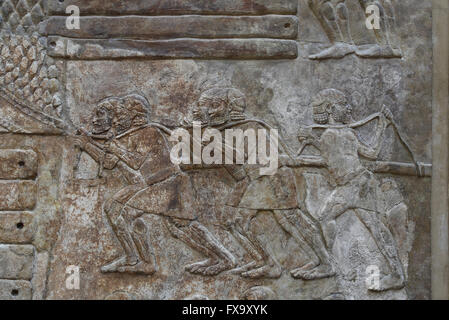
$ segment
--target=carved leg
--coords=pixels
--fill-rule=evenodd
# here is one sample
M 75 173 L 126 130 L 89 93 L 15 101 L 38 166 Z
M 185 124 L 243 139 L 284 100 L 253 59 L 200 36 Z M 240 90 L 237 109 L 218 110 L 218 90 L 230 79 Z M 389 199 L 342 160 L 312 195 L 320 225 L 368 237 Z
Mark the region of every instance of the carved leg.
M 190 221 L 182 221 L 168 217 L 164 219 L 165 225 L 173 237 L 180 240 L 185 243 L 190 247 L 208 257 L 208 259 L 202 262 L 197 263 L 186 266 L 186 270 L 193 273 L 196 273 L 197 269 L 201 266 L 211 265 L 219 260 L 215 253 L 206 247 L 201 244 L 200 241 L 195 233 L 191 233 L 187 226 Z
M 319 266 L 320 262 L 317 256 L 309 244 L 309 241 L 303 236 L 304 230 L 298 229 L 296 225 L 290 221 L 292 220 L 291 215 L 288 211 L 284 210 L 275 210 L 274 215 L 277 221 L 283 229 L 286 232 L 295 239 L 296 242 L 311 260 L 311 261 L 302 267 L 309 269 Z M 303 228 L 311 226 L 303 226 Z
M 328 250 L 332 250 L 335 241 L 337 229 L 336 228 L 336 219 L 342 214 L 351 209 L 347 199 L 353 190 L 352 187 L 348 189 L 344 187 L 337 187 L 326 201 L 324 205 L 321 210 L 319 222 L 321 226 L 323 234 Z
M 240 224 L 236 225 L 236 229 L 240 235 L 241 244 L 245 249 L 245 244 L 248 248 L 248 252 L 252 257 L 256 259 L 245 266 L 239 268 L 243 277 L 250 278 L 279 278 L 282 273 L 282 269 L 278 262 L 272 257 L 253 231 L 251 227 L 254 222 L 255 224 L 255 216 L 258 212 L 254 210 L 240 210 L 244 217 L 243 221 L 240 221 Z
M 334 276 L 335 272 L 331 262 L 331 259 L 325 246 L 322 234 L 317 222 L 313 221 L 313 218 L 307 216 L 298 209 L 296 214 L 287 210 L 278 210 L 274 211 L 276 219 L 286 232 L 292 236 L 303 249 L 309 257 L 311 257 L 312 261 L 302 267 L 291 270 L 292 277 L 308 280 L 325 278 Z
M 138 264 L 138 252 L 131 235 L 131 230 L 129 230 L 129 222 L 125 220 L 125 218 L 123 215 L 123 205 L 115 201 L 111 205 L 105 206 L 105 212 L 107 216 L 111 226 L 124 251 L 124 256 L 102 267 L 101 270 L 103 272 L 118 272 L 120 267 L 128 266 L 132 266 Z M 119 216 L 116 218 L 117 214 Z
M 123 266 L 118 269 L 119 272 L 127 272 L 132 273 L 145 274 L 149 275 L 154 274 L 157 270 L 152 247 L 151 247 L 149 230 L 143 219 L 138 218 L 134 221 L 133 225 L 133 229 L 132 238 L 137 249 L 139 257 L 139 260 L 137 264 L 130 266 Z
M 193 222 L 191 227 L 200 237 L 204 242 L 205 246 L 213 252 L 218 257 L 218 261 L 216 263 L 209 266 L 203 267 L 198 270 L 201 274 L 206 275 L 216 275 L 222 272 L 233 268 L 236 264 L 236 259 L 231 252 L 227 250 L 209 230 L 204 226 L 197 222 Z
M 246 232 L 238 225 L 231 225 L 227 228 L 230 232 L 245 250 L 249 254 L 253 260 L 248 263 L 233 270 L 233 273 L 241 274 L 242 273 L 255 268 L 258 268 L 264 265 L 264 258 L 257 249 L 254 245 L 247 237 Z
M 236 260 L 232 254 L 219 242 L 209 230 L 199 223 L 195 222 L 187 224 L 171 218 L 166 218 L 164 221 L 171 234 L 176 238 L 182 241 L 194 249 L 204 254 L 207 258 L 206 260 L 186 266 L 186 271 L 196 274 L 209 275 L 216 275 L 226 270 L 231 269 L 235 266 Z
M 241 215 L 239 209 L 231 206 L 224 206 L 221 211 L 220 218 L 221 224 L 239 243 L 251 257 L 253 260 L 249 263 L 245 265 L 232 270 L 232 273 L 240 274 L 243 272 L 255 267 L 256 265 L 260 266 L 263 265 L 263 257 L 257 250 L 247 237 L 246 235 L 245 226 L 251 218 L 253 216 L 257 214 L 257 211 L 248 210 L 244 210 L 244 214 L 245 218 Z
M 402 289 L 405 285 L 405 278 L 402 264 L 399 257 L 395 241 L 390 231 L 379 218 L 377 213 L 360 209 L 355 210 L 358 217 L 370 232 L 377 246 L 389 265 L 391 271 L 391 275 L 386 276 L 381 279 L 379 288 L 369 288 L 373 291 L 382 291 Z
M 328 48 L 317 54 L 312 55 L 308 58 L 316 60 L 336 58 L 341 58 L 349 54 L 354 53 L 356 48 L 353 44 L 350 34 L 347 9 L 344 0 L 339 1 L 336 8 L 332 5 L 331 1 L 322 1 L 308 0 L 309 6 L 314 14 L 316 16 L 332 45 L 330 48 Z

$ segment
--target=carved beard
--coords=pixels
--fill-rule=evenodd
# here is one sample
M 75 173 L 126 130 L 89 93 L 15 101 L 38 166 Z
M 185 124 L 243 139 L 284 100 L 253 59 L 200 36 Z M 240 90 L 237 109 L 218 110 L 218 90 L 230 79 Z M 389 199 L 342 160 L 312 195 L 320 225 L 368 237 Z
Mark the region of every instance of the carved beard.
M 214 112 L 210 113 L 209 114 L 209 125 L 214 126 L 221 125 L 227 123 L 230 119 L 229 114 L 229 110 L 225 107 L 220 109 L 215 109 Z
M 338 114 L 332 114 L 332 117 L 335 122 L 343 124 L 347 124 L 351 123 L 352 119 L 352 115 L 349 113 L 342 113 Z
M 93 125 L 92 133 L 93 132 L 95 134 L 102 134 L 108 132 L 111 128 L 111 124 L 106 122 L 100 125 Z
M 215 126 L 224 124 L 228 122 L 229 121 L 229 117 L 228 114 L 220 114 L 222 115 L 210 117 L 209 123 L 211 126 Z

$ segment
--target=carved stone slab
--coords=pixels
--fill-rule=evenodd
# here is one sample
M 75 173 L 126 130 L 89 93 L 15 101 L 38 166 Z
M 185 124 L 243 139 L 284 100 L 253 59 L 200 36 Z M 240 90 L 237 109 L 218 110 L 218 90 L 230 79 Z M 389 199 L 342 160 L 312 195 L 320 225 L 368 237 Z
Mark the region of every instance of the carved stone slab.
M 270 16 L 266 17 L 258 16 L 186 16 L 138 16 L 100 17 L 96 16 L 90 17 L 81 17 L 80 22 L 83 28 L 72 30 L 65 29 L 66 17 L 52 17 L 47 20 L 43 28 L 43 33 L 47 35 L 56 35 L 73 38 L 96 38 L 103 39 L 124 37 L 125 38 L 148 40 L 159 39 L 190 38 L 264 38 L 296 39 L 298 24 L 296 16 Z
M 431 295 L 431 206 L 433 173 L 437 172 L 432 157 L 432 95 L 436 89 L 433 79 L 432 1 L 268 0 L 167 0 L 163 1 L 73 0 L 0 0 L 0 299 L 332 299 L 429 299 Z M 378 8 L 379 16 L 369 14 Z
M 36 204 L 36 199 L 37 187 L 35 183 L 31 181 L 23 181 L 19 182 L 0 182 L 0 210 L 33 210 Z
M 33 246 L 27 245 L 28 246 L 8 245 L 0 245 L 0 261 L 1 269 L 0 278 L 5 279 L 14 279 L 31 280 L 32 276 L 32 271 L 34 256 L 34 250 Z
M 5 300 L 31 300 L 32 296 L 32 288 L 30 282 L 21 280 L 17 281 L 9 280 L 0 280 L 0 299 Z
M 24 180 L 33 179 L 37 176 L 37 155 L 33 151 L 13 150 L 0 150 L 0 179 L 5 180 L 26 179 Z
M 0 239 L 1 243 L 12 243 L 14 244 L 31 243 L 34 235 L 33 218 L 33 214 L 28 212 L 2 212 L 0 215 Z
M 192 14 L 221 15 L 227 14 L 242 15 L 287 14 L 296 14 L 297 10 L 297 1 L 291 0 L 215 0 L 208 1 L 190 0 L 181 1 L 175 0 L 170 0 L 162 2 L 154 0 L 145 1 L 135 0 L 126 1 L 126 3 L 118 3 L 105 0 L 92 1 L 86 0 L 69 0 L 63 3 L 53 2 L 49 3 L 49 13 L 52 15 L 64 15 L 68 5 L 76 5 L 83 9 L 86 15 L 102 14 L 109 15 L 169 15 Z

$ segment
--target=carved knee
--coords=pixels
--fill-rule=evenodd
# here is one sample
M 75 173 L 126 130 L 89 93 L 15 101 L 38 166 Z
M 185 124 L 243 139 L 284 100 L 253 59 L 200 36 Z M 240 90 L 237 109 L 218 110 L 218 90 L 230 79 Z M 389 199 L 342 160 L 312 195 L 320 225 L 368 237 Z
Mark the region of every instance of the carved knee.
M 109 199 L 105 201 L 103 207 L 104 212 L 107 214 L 110 212 L 111 212 L 113 205 L 114 207 L 114 202 L 116 202 L 112 199 Z
M 139 235 L 143 235 L 147 234 L 148 230 L 146 225 L 142 218 L 139 218 L 135 220 L 133 224 L 133 232 Z
M 121 216 L 115 220 L 114 225 L 116 229 L 118 234 L 122 235 L 123 234 L 128 234 L 128 227 L 127 223 L 123 217 Z
M 285 213 L 275 212 L 275 216 L 277 219 L 278 223 L 282 226 L 286 226 L 290 225 L 292 220 L 291 217 L 291 213 Z
M 111 223 L 115 224 L 115 221 L 120 217 L 123 206 L 122 204 L 112 199 L 104 203 L 103 211 L 108 218 Z
M 167 219 L 168 223 L 171 223 L 171 225 L 179 229 L 185 228 L 191 225 L 191 221 L 187 220 L 184 220 L 176 218 L 171 218 L 171 217 Z
M 126 221 L 133 221 L 139 218 L 143 215 L 143 212 L 139 210 L 126 206 L 124 206 L 121 211 L 120 215 L 123 216 Z

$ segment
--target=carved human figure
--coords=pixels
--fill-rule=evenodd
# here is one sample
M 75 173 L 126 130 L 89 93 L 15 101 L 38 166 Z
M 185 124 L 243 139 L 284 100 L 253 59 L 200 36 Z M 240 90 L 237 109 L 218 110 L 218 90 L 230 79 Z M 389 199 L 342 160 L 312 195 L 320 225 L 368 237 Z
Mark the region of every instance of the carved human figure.
M 151 274 L 156 271 L 153 251 L 150 240 L 150 231 L 142 218 L 143 214 L 156 214 L 162 216 L 170 231 L 185 234 L 179 238 L 195 249 L 211 257 L 215 264 L 224 259 L 233 260 L 232 255 L 224 249 L 207 229 L 196 221 L 196 206 L 191 204 L 193 197 L 189 178 L 178 169 L 180 168 L 171 162 L 166 138 L 158 128 L 148 123 L 149 106 L 147 100 L 139 95 L 131 95 L 121 98 L 109 98 L 101 102 L 96 108 L 93 123 L 93 134 L 105 136 L 106 142 L 102 145 L 87 136 L 78 137 L 76 143 L 106 169 L 111 170 L 115 168 L 122 174 L 128 185 L 104 203 L 103 209 L 113 230 L 123 249 L 124 255 L 101 268 L 102 272 L 122 272 Z M 214 272 L 220 272 L 219 268 L 215 268 Z
M 322 267 L 315 278 L 322 278 L 331 276 L 335 273 L 329 261 L 329 257 L 324 245 L 318 246 L 315 242 L 323 243 L 319 226 L 299 209 L 293 173 L 291 169 L 286 167 L 279 168 L 274 175 L 264 176 L 260 174 L 261 165 L 248 164 L 247 157 L 244 165 L 236 164 L 223 166 L 235 180 L 236 184 L 232 192 L 228 195 L 226 203 L 221 209 L 221 222 L 253 259 L 248 263 L 240 266 L 232 271 L 248 278 L 279 278 L 282 272 L 282 268 L 253 230 L 257 223 L 257 214 L 266 211 L 272 212 L 276 220 L 286 232 L 292 236 L 308 254 L 316 260 L 302 267 L 306 269 L 313 268 L 319 265 Z M 269 129 L 268 125 L 259 120 L 253 119 L 248 119 L 244 113 L 246 106 L 246 99 L 243 93 L 233 88 L 214 88 L 204 92 L 199 99 L 197 109 L 193 112 L 196 119 L 207 123 L 206 128 L 212 128 L 222 131 L 229 129 L 246 131 L 252 128 L 255 132 L 259 129 Z M 292 277 L 298 277 L 301 268 L 291 270 Z M 314 250 L 321 250 L 321 261 L 315 258 Z M 205 120 L 200 110 L 205 110 Z M 235 150 L 234 146 L 229 146 Z M 263 194 L 263 199 L 259 196 Z
M 349 54 L 354 53 L 363 58 L 391 58 L 402 57 L 401 50 L 395 47 L 392 38 L 395 32 L 395 15 L 394 8 L 390 0 L 380 0 L 376 1 L 370 0 L 359 0 L 359 3 L 368 18 L 367 8 L 371 5 L 375 5 L 379 8 L 380 16 L 380 28 L 374 28 L 373 31 L 376 38 L 376 43 L 368 46 L 356 46 L 353 41 L 351 34 L 349 19 L 350 14 L 345 0 L 308 0 L 309 6 L 312 11 L 319 21 L 328 38 L 332 46 L 308 58 L 316 60 L 334 58 L 341 58 Z
M 384 107 L 375 132 L 373 146 L 369 146 L 361 141 L 355 131 L 349 126 L 352 122 L 352 108 L 343 93 L 334 89 L 327 89 L 320 92 L 313 100 L 312 104 L 315 123 L 323 125 L 326 129 L 317 142 L 323 162 L 336 186 L 329 197 L 325 201 L 318 215 L 321 224 L 328 248 L 332 248 L 336 237 L 336 219 L 345 212 L 352 211 L 368 229 L 381 253 L 385 258 L 391 270 L 391 274 L 383 277 L 378 288 L 371 288 L 372 290 L 383 291 L 391 289 L 401 289 L 405 283 L 404 270 L 398 254 L 396 243 L 390 231 L 381 220 L 381 213 L 377 207 L 379 201 L 378 189 L 379 183 L 375 175 L 364 167 L 361 162 L 360 156 L 373 160 L 377 160 L 381 147 L 381 142 L 386 128 L 393 118 L 391 111 Z

